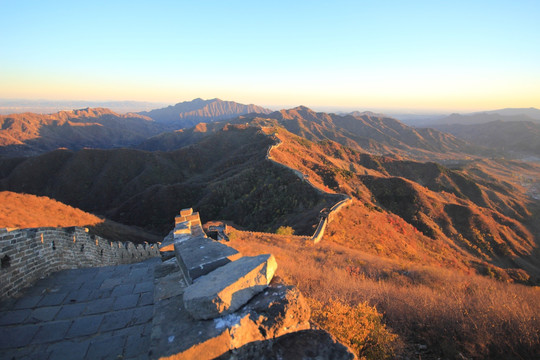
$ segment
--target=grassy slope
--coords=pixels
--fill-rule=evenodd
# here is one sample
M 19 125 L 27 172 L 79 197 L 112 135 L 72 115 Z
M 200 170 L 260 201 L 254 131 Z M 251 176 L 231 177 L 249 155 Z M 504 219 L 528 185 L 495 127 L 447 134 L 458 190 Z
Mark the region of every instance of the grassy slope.
M 374 359 L 398 355 L 435 359 L 442 357 L 448 359 L 459 358 L 459 354 L 476 358 L 511 359 L 535 358 L 540 352 L 540 316 L 539 289 L 516 284 L 509 284 L 462 271 L 445 268 L 443 264 L 432 262 L 425 264 L 417 259 L 390 258 L 386 256 L 378 256 L 363 250 L 363 244 L 339 244 L 327 238 L 317 245 L 298 239 L 285 236 L 256 234 L 232 231 L 230 244 L 246 255 L 269 253 L 275 254 L 278 264 L 277 275 L 296 285 L 315 307 L 316 319 L 336 313 L 339 309 L 332 309 L 334 299 L 349 306 L 349 313 L 356 306 L 361 306 L 366 314 L 374 313 L 366 306 L 375 306 L 380 314 L 384 314 L 384 321 L 406 346 L 402 349 L 384 329 L 380 329 L 377 318 L 358 324 L 351 324 L 347 314 L 332 320 L 341 324 L 338 330 L 331 324 L 326 326 L 344 342 L 354 345 L 355 334 L 368 332 L 369 341 L 363 341 L 359 348 L 359 355 Z M 417 344 L 426 345 L 426 349 L 417 353 Z M 326 306 L 321 317 L 317 304 Z
M 0 189 L 51 197 L 64 203 L 127 225 L 137 225 L 162 236 L 169 232 L 179 208 L 193 207 L 201 212 L 203 219 L 227 219 L 256 231 L 274 231 L 283 224 L 295 227 L 297 233 L 312 234 L 317 221 L 318 211 L 329 204 L 328 200 L 287 170 L 265 160 L 266 151 L 272 140 L 259 132 L 258 128 L 242 126 L 226 126 L 204 138 L 192 146 L 168 152 L 152 152 L 130 149 L 98 150 L 87 149 L 76 152 L 60 150 L 34 157 L 22 159 L 0 159 Z
M 161 238 L 147 233 L 137 228 L 131 227 L 110 221 L 96 216 L 47 197 L 16 193 L 3 190 L 0 194 L 0 227 L 17 228 L 52 227 L 66 227 L 77 226 L 89 228 L 90 232 L 112 241 L 131 241 L 136 243 L 149 242 L 156 242 L 161 240 Z
M 314 306 L 315 318 L 348 345 L 355 345 L 355 334 L 370 334 L 357 349 L 359 356 L 376 359 L 400 354 L 425 359 L 470 357 L 479 358 L 514 359 L 533 358 L 540 356 L 540 314 L 539 288 L 520 285 L 512 281 L 530 282 L 529 274 L 537 274 L 538 248 L 534 234 L 539 231 L 534 223 L 535 207 L 529 196 L 535 189 L 534 174 L 538 174 L 538 168 L 533 165 L 510 163 L 503 165 L 484 161 L 468 163 L 452 171 L 436 164 L 407 162 L 360 154 L 329 141 L 314 143 L 295 136 L 280 128 L 277 134 L 284 143 L 272 152 L 273 158 L 294 168 L 299 169 L 321 188 L 333 192 L 345 192 L 355 197 L 353 204 L 341 211 L 336 220 L 329 225 L 324 240 L 317 245 L 293 237 L 233 232 L 231 244 L 245 254 L 274 253 L 279 263 L 278 275 L 298 285 Z M 373 313 L 368 306 L 375 306 L 393 332 L 406 344 L 401 350 L 388 332 L 377 325 L 377 315 L 367 322 L 351 324 L 350 317 L 359 307 L 365 316 Z M 415 208 L 417 219 L 407 217 L 409 208 Z M 427 345 L 419 353 L 417 344 Z M 329 318 L 342 325 L 325 322 Z
M 95 225 L 104 221 L 103 219 L 49 198 L 36 196 L 27 194 L 22 194 L 6 191 L 0 192 L 0 227 L 15 227 L 20 228 L 43 227 L 62 227 Z
M 392 257 L 413 258 L 419 261 L 433 261 L 459 268 L 474 268 L 482 272 L 507 280 L 527 281 L 528 276 L 538 279 L 540 275 L 540 260 L 533 256 L 537 250 L 534 227 L 530 226 L 533 217 L 534 202 L 524 190 L 482 167 L 494 176 L 471 176 L 473 164 L 469 163 L 465 169 L 452 170 L 433 163 L 419 163 L 363 154 L 331 141 L 310 142 L 278 127 L 278 135 L 283 143 L 272 152 L 273 158 L 308 175 L 311 181 L 319 187 L 328 191 L 346 193 L 357 199 L 354 206 L 344 210 L 340 221 L 329 224 L 327 236 L 339 243 L 361 244 L 364 250 Z M 538 168 L 529 169 L 530 174 L 538 173 Z

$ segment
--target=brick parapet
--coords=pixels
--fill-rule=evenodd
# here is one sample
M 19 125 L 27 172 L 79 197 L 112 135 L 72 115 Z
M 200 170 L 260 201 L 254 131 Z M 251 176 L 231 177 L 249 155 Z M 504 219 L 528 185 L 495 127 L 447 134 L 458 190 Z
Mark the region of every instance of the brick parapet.
M 22 289 L 31 285 L 37 280 L 46 276 L 53 272 L 66 269 L 115 265 L 138 262 L 153 257 L 159 256 L 159 251 L 156 245 L 144 244 L 136 245 L 130 242 L 113 242 L 88 233 L 86 229 L 81 227 L 58 228 L 44 227 L 40 228 L 19 229 L 13 230 L 0 229 L 0 258 L 1 262 L 0 277 L 0 286 L 2 297 L 10 297 L 18 294 Z

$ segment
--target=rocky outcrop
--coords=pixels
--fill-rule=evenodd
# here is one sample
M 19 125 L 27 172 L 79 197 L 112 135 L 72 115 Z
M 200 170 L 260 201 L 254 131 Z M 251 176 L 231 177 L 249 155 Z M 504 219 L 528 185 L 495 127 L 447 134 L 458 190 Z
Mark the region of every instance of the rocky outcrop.
M 193 278 L 196 259 L 204 265 L 208 257 L 220 258 L 219 249 L 224 252 L 221 258 L 226 258 L 231 248 L 206 237 L 199 232 L 198 213 L 193 224 L 188 220 L 181 221 L 174 227 L 193 230 L 197 235 L 173 231 L 161 246 L 162 250 L 174 246 L 175 256 L 163 262 L 156 270 L 153 325 L 150 356 L 155 359 L 228 359 L 269 358 L 320 359 L 354 359 L 352 355 L 345 346 L 338 344 L 327 332 L 310 329 L 310 309 L 297 287 L 287 285 L 273 275 L 278 265 L 271 254 L 243 258 L 238 252 L 239 259 L 229 259 L 228 263 L 220 265 L 210 272 Z M 212 247 L 209 242 L 218 243 L 221 247 Z M 213 254 L 206 257 L 204 249 Z M 169 249 L 162 254 L 171 253 Z
M 349 360 L 355 358 L 347 347 L 336 341 L 328 332 L 321 330 L 307 330 L 294 332 L 271 340 L 251 342 L 237 349 L 232 350 L 227 353 L 220 356 L 216 359 L 223 360 L 231 359 L 238 360 L 250 360 L 254 359 L 263 360 L 288 359 L 294 360 L 301 359 L 318 359 Z

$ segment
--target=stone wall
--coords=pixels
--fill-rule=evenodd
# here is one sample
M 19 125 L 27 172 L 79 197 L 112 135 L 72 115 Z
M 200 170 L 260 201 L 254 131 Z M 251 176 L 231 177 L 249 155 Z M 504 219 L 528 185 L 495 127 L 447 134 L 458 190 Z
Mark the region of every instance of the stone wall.
M 86 228 L 78 227 L 60 228 L 45 227 L 41 228 L 17 229 L 0 229 L 0 258 L 1 262 L 0 277 L 0 286 L 2 297 L 10 297 L 19 293 L 22 289 L 31 285 L 37 280 L 46 276 L 53 272 L 66 269 L 114 265 L 138 262 L 151 257 L 159 256 L 157 245 L 143 244 L 136 245 L 130 242 L 112 242 L 97 236 L 89 234 Z
M 353 201 L 351 197 L 345 194 L 337 194 L 323 191 L 316 186 L 298 170 L 278 162 L 272 158 L 270 151 L 280 146 L 283 142 L 274 134 L 270 135 L 276 142 L 275 144 L 271 145 L 267 151 L 266 159 L 280 166 L 292 171 L 301 179 L 306 182 L 322 195 L 333 195 L 343 200 L 340 201 L 330 208 L 330 210 L 321 212 L 319 223 L 314 233 L 311 238 L 314 243 L 317 243 L 321 241 L 324 235 L 327 225 L 335 219 L 335 215 L 342 209 L 348 205 Z M 262 130 L 261 133 L 266 134 Z
M 156 268 L 154 300 L 154 311 L 150 351 L 152 359 L 256 359 L 263 358 L 314 359 L 355 359 L 354 355 L 325 331 L 314 329 L 310 321 L 310 307 L 296 287 L 288 285 L 274 275 L 278 265 L 273 255 L 269 254 L 247 257 L 223 242 L 214 241 L 198 228 L 198 214 L 189 209 L 183 209 L 175 222 L 175 227 L 160 246 L 164 262 Z M 169 258 L 169 254 L 174 250 L 174 255 Z

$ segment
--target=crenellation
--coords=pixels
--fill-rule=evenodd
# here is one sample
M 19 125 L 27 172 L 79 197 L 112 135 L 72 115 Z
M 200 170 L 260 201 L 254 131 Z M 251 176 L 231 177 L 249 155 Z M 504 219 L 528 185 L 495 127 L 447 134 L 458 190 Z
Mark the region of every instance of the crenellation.
M 0 271 L 0 280 L 2 297 L 9 297 L 17 295 L 24 288 L 30 285 L 39 278 L 46 276 L 55 271 L 73 268 L 115 265 L 142 261 L 147 258 L 159 256 L 159 251 L 157 247 L 153 246 L 136 245 L 130 242 L 111 242 L 106 239 L 88 233 L 86 228 L 76 227 L 62 228 L 42 227 L 39 228 L 4 230 L 0 233 L 0 259 L 9 256 L 9 266 L 2 267 Z

